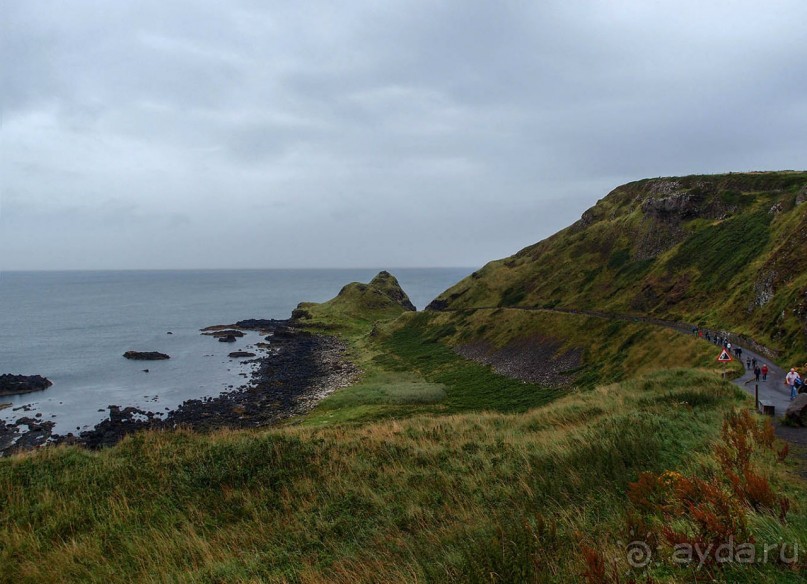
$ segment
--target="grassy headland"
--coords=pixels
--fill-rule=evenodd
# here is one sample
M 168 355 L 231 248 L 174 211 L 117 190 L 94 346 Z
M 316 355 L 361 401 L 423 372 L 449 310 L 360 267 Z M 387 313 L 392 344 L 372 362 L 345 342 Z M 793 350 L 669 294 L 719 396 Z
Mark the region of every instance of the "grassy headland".
M 509 306 L 553 307 L 607 311 L 685 321 L 711 328 L 726 328 L 751 337 L 780 352 L 782 364 L 807 362 L 807 256 L 804 252 L 807 217 L 807 172 L 769 172 L 651 179 L 634 182 L 616 188 L 585 213 L 579 221 L 556 234 L 505 259 L 493 261 L 445 292 L 432 305 L 434 309 Z
M 766 268 L 785 257 L 790 229 L 804 219 L 797 205 L 807 174 L 779 173 L 641 181 L 615 190 L 569 229 L 508 259 L 492 263 L 441 296 L 429 312 L 415 313 L 394 277 L 384 271 L 368 284 L 350 283 L 328 303 L 302 303 L 294 312 L 298 325 L 317 333 L 339 335 L 351 344 L 351 359 L 364 371 L 359 382 L 329 395 L 311 412 L 278 428 L 197 434 L 185 431 L 141 433 L 98 453 L 74 447 L 50 448 L 0 461 L 0 582 L 82 581 L 283 582 L 688 582 L 696 579 L 741 582 L 800 582 L 807 564 L 807 487 L 771 427 L 748 414 L 749 397 L 721 377 L 714 346 L 692 335 L 644 322 L 521 308 L 558 306 L 701 321 L 776 341 L 783 355 L 800 355 L 799 312 L 787 313 L 773 328 L 763 323 L 767 311 L 793 306 L 806 274 L 779 267 L 769 288 Z M 763 562 L 716 562 L 715 549 L 728 540 L 761 558 L 765 545 L 775 545 Z M 706 550 L 706 556 L 682 563 L 676 545 Z M 652 562 L 638 566 L 634 552 L 649 549 Z M 761 300 L 749 309 L 745 297 L 752 289 Z

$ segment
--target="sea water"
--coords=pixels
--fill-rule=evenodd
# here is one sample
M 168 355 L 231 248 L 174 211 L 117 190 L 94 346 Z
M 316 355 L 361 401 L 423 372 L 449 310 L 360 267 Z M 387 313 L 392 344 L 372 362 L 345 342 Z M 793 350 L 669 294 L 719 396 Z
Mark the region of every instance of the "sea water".
M 253 332 L 231 344 L 200 334 L 200 329 L 209 325 L 226 324 L 249 318 L 287 318 L 299 301 L 322 302 L 336 295 L 344 284 L 354 281 L 369 282 L 378 269 L 336 269 L 332 270 L 270 270 L 3 272 L 0 276 L 0 373 L 43 375 L 54 383 L 48 390 L 13 396 L 0 396 L 0 402 L 12 405 L 0 411 L 0 419 L 9 421 L 37 415 L 56 424 L 54 432 L 63 434 L 89 429 L 108 416 L 108 405 L 132 406 L 161 414 L 189 399 L 212 396 L 246 383 L 252 366 L 227 357 L 231 351 L 248 349 L 263 338 Z M 390 269 L 419 309 L 472 270 L 466 268 Z M 165 352 L 172 358 L 162 361 L 130 361 L 121 356 L 128 350 Z

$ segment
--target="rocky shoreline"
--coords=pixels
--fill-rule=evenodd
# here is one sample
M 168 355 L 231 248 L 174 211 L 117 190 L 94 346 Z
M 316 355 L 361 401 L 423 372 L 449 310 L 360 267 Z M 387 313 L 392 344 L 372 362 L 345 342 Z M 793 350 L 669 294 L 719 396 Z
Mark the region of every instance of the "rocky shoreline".
M 58 435 L 52 433 L 53 423 L 22 417 L 10 424 L 0 425 L 0 455 L 27 450 L 49 443 L 77 444 L 92 448 L 111 446 L 128 434 L 139 430 L 187 428 L 203 432 L 226 428 L 252 428 L 272 425 L 284 419 L 307 412 L 326 395 L 355 381 L 361 371 L 347 358 L 347 345 L 337 337 L 314 334 L 296 326 L 293 320 L 251 319 L 231 325 L 208 327 L 207 331 L 215 329 L 231 331 L 256 330 L 266 335 L 266 342 L 258 345 L 266 353 L 248 361 L 258 364 L 248 384 L 209 398 L 187 400 L 163 417 L 156 413 L 132 407 L 109 406 L 109 417 L 90 430 L 77 434 Z

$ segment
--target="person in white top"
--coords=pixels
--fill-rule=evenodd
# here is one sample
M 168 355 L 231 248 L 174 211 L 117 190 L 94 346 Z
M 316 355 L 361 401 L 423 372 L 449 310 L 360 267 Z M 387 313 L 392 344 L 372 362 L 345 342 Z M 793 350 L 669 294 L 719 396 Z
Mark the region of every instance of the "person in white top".
M 796 388 L 797 380 L 800 381 L 801 379 L 795 368 L 791 368 L 790 372 L 786 375 L 785 379 L 785 383 L 790 389 L 790 397 L 791 401 L 795 399 L 797 395 Z

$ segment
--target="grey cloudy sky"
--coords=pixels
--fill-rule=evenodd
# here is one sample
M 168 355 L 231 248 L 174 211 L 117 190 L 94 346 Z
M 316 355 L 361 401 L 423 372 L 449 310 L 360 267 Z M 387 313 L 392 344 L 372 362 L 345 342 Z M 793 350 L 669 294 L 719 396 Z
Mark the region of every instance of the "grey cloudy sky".
M 407 0 L 321 2 L 103 0 L 0 0 L 0 269 L 58 269 L 248 267 L 471 266 L 510 254 L 563 228 L 617 184 L 644 177 L 714 172 L 803 168 L 807 147 L 807 3 L 800 1 L 429 1 Z

